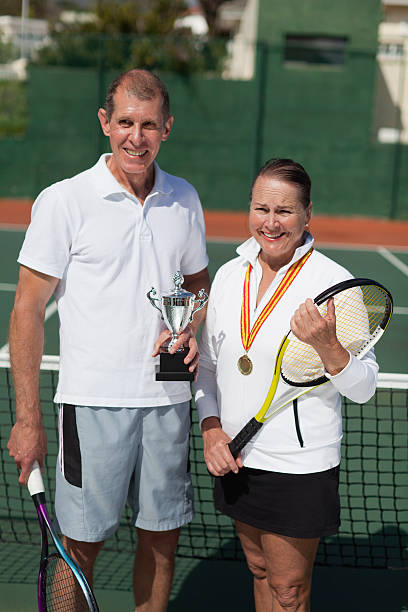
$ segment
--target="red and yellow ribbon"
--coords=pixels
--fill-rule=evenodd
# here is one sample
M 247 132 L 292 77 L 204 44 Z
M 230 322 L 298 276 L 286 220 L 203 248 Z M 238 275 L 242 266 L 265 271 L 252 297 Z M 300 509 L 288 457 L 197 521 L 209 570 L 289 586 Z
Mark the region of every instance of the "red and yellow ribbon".
M 307 253 L 290 267 L 272 296 L 256 320 L 251 331 L 250 326 L 250 303 L 249 296 L 250 276 L 252 269 L 251 263 L 248 266 L 245 277 L 243 291 L 243 297 L 241 311 L 241 335 L 243 347 L 247 353 L 261 327 L 280 299 L 299 273 L 305 263 L 312 253 L 313 247 Z

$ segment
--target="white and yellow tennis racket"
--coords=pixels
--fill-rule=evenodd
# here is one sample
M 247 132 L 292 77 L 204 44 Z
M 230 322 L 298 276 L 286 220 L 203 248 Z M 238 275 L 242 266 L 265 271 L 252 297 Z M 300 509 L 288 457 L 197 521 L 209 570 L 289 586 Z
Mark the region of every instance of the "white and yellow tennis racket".
M 334 299 L 336 318 L 336 333 L 339 341 L 351 354 L 360 359 L 373 347 L 383 334 L 391 318 L 393 303 L 391 294 L 385 287 L 373 280 L 362 278 L 357 278 L 341 282 L 329 288 L 317 296 L 313 301 L 323 317 L 327 312 L 327 303 L 330 298 Z M 318 354 L 310 345 L 300 341 L 290 330 L 282 341 L 276 357 L 272 382 L 264 402 L 260 410 L 243 428 L 228 445 L 234 459 L 266 421 L 298 397 L 324 383 L 328 382 L 323 364 Z M 274 401 L 275 395 L 281 380 L 287 384 Z

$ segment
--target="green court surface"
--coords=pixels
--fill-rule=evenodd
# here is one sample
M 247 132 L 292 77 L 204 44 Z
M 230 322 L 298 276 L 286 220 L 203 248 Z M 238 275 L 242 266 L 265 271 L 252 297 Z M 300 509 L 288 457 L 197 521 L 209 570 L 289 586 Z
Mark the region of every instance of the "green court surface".
M 350 612 L 408 612 L 408 572 L 403 569 L 375 569 L 336 567 L 315 567 L 312 606 L 313 612 L 342 612 L 346 609 Z M 356 276 L 372 278 L 384 284 L 393 294 L 395 311 L 388 330 L 376 350 L 381 372 L 408 373 L 408 252 L 358 249 L 330 248 L 325 246 L 324 253 L 346 267 Z M 169 612 L 221 610 L 253 611 L 252 587 L 249 573 L 244 562 L 178 558 L 174 583 L 169 608 Z M 36 547 L 16 544 L 0 544 L 0 612 L 26 612 L 36 610 L 35 585 L 39 551 Z M 7 351 L 7 329 L 18 273 L 16 259 L 24 236 L 23 232 L 2 230 L 0 234 L 0 351 Z M 108 585 L 95 589 L 101 612 L 134 611 L 130 582 L 132 559 L 122 554 L 124 569 L 124 585 L 121 590 L 111 590 Z M 220 265 L 235 256 L 236 243 L 209 242 L 208 247 L 210 259 L 210 272 L 212 277 Z M 58 319 L 51 301 L 47 309 L 45 354 L 58 354 Z M 110 552 L 97 561 L 102 565 L 110 564 Z
M 386 333 L 375 349 L 381 372 L 408 373 L 408 302 L 408 252 L 400 251 L 382 253 L 375 249 L 371 250 L 342 249 L 326 247 L 321 251 L 350 270 L 355 276 L 372 278 L 383 284 L 391 291 L 394 301 L 394 314 Z M 24 234 L 23 232 L 2 230 L 0 234 L 0 352 L 7 342 L 8 320 L 13 301 L 14 288 L 18 275 L 16 260 Z M 210 260 L 210 273 L 212 277 L 221 264 L 235 256 L 236 243 L 228 243 L 209 242 L 208 249 Z M 47 319 L 45 327 L 45 354 L 58 354 L 58 318 L 52 306 L 47 312 Z
M 407 579 L 407 572 L 403 571 L 316 567 L 314 571 L 312 595 L 312 612 L 408 612 Z M 168 612 L 226 612 L 232 610 L 239 612 L 255 612 L 252 600 L 252 585 L 248 570 L 243 562 L 229 561 L 205 561 L 178 559 L 170 602 L 168 608 Z M 20 584 L 16 583 L 0 584 L 0 612 L 36 612 L 36 588 L 34 584 Z M 115 591 L 107 589 L 95 589 L 95 593 L 101 612 L 134 612 L 134 607 L 131 591 Z

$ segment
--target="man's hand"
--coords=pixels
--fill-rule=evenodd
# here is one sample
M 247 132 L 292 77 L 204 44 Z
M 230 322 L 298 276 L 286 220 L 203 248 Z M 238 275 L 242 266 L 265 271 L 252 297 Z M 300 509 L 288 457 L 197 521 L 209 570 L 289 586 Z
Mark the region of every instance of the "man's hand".
M 177 341 L 169 351 L 170 354 L 174 354 L 179 349 L 186 346 L 189 350 L 184 360 L 184 364 L 189 365 L 189 371 L 195 374 L 195 380 L 198 374 L 199 353 L 197 342 L 195 337 L 198 330 L 205 317 L 207 305 L 204 308 L 196 312 L 192 321 L 180 334 Z M 184 276 L 184 282 L 183 287 L 188 291 L 197 295 L 200 289 L 204 289 L 209 294 L 210 282 L 207 267 L 196 274 Z M 159 336 L 154 345 L 153 357 L 157 356 L 160 352 L 161 347 L 168 344 L 171 339 L 171 333 L 166 328 Z
M 18 421 L 12 429 L 7 447 L 17 466 L 21 471 L 19 478 L 20 484 L 26 485 L 30 474 L 33 462 L 37 459 L 42 468 L 47 449 L 47 439 L 43 425 Z
M 208 470 L 215 476 L 222 476 L 231 471 L 237 473 L 243 466 L 242 460 L 240 454 L 235 461 L 227 444 L 232 440 L 222 429 L 218 417 L 209 417 L 204 419 L 201 426 L 204 445 L 204 456 Z
M 194 331 L 190 323 L 179 336 L 175 344 L 170 348 L 169 353 L 174 354 L 179 349 L 186 346 L 189 350 L 184 360 L 184 364 L 189 365 L 189 371 L 195 373 L 195 377 L 197 377 L 198 371 L 199 353 Z M 159 336 L 154 345 L 153 357 L 157 356 L 160 352 L 161 347 L 168 345 L 168 344 L 172 337 L 169 330 L 164 330 Z

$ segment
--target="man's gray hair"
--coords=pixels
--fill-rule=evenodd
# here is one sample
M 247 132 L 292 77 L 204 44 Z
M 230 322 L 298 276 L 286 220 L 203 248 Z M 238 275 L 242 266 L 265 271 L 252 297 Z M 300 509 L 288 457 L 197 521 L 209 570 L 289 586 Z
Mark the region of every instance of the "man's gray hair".
M 114 111 L 114 96 L 119 86 L 124 86 L 128 93 L 135 96 L 141 100 L 151 100 L 159 95 L 162 99 L 162 112 L 163 120 L 166 121 L 170 115 L 170 104 L 168 90 L 164 83 L 155 75 L 147 70 L 139 69 L 132 69 L 123 73 L 116 77 L 109 87 L 107 93 L 104 106 L 107 116 L 108 121 L 110 121 Z

